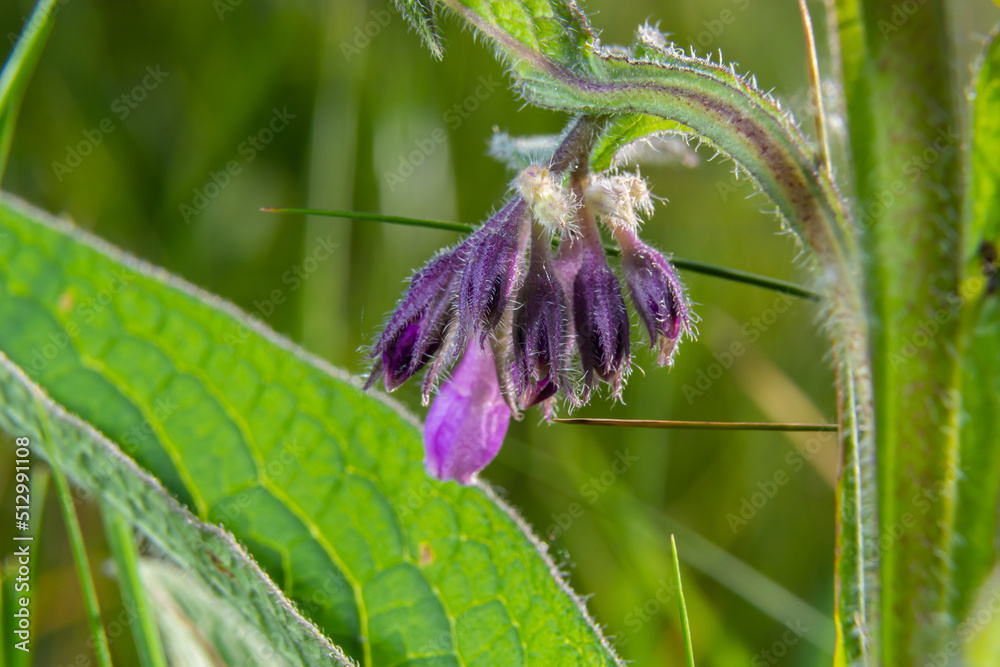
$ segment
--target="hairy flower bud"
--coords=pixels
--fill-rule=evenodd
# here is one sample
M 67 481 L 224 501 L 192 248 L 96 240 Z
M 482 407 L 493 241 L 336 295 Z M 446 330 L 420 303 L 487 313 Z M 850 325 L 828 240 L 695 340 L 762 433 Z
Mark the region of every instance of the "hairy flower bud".
M 370 388 L 381 375 L 387 391 L 393 391 L 424 367 L 440 349 L 461 280 L 462 255 L 457 249 L 439 254 L 413 275 L 407 290 L 390 317 L 382 333 L 369 352 L 374 364 L 366 385 Z
M 564 291 L 552 270 L 550 244 L 536 232 L 532 239 L 529 269 L 520 298 L 522 305 L 515 313 L 513 328 L 513 375 L 518 404 L 523 410 L 550 398 L 561 388 L 570 402 L 574 401 L 574 394 L 566 376 L 568 352 L 568 308 Z
M 485 341 L 485 337 L 497 327 L 507 309 L 512 293 L 517 289 L 530 228 L 530 216 L 527 204 L 517 196 L 460 246 L 465 262 L 461 277 L 458 302 L 460 323 L 463 336 L 473 337 L 478 332 L 481 344 Z
M 673 266 L 663 254 L 643 242 L 630 230 L 621 230 L 616 234 L 622 249 L 622 267 L 634 306 L 649 334 L 651 347 L 657 350 L 657 361 L 662 366 L 671 366 L 678 343 L 683 335 L 692 335 L 692 314 L 683 286 L 677 276 Z
M 489 346 L 482 346 L 474 340 L 470 340 L 465 353 L 450 379 L 445 382 L 430 408 L 424 426 L 425 465 L 429 474 L 440 481 L 455 480 L 462 484 L 470 484 L 477 472 L 483 468 L 495 457 L 501 446 L 509 423 L 511 412 L 501 392 L 492 352 Z
M 629 317 L 618 279 L 607 263 L 595 222 L 587 209 L 581 211 L 581 237 L 569 241 L 560 263 L 562 271 L 572 266 L 576 271 L 572 278 L 572 306 L 577 344 L 582 368 L 584 389 L 581 401 L 586 402 L 598 378 L 610 383 L 614 397 L 618 399 L 630 368 L 630 326 Z M 564 275 L 562 279 L 569 283 L 569 276 Z

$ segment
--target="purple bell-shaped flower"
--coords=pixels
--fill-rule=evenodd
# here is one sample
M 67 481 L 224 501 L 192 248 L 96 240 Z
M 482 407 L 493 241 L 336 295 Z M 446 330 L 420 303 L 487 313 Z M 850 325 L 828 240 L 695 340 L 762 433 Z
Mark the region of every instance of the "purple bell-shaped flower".
M 460 326 L 464 336 L 472 336 L 478 332 L 481 344 L 485 341 L 486 336 L 498 326 L 518 285 L 518 279 L 523 277 L 523 262 L 531 221 L 527 204 L 521 197 L 515 197 L 485 225 L 468 238 L 460 247 L 465 259 L 458 300 Z
M 568 306 L 564 290 L 554 272 L 549 240 L 536 230 L 533 234 L 528 271 L 520 297 L 521 305 L 515 312 L 513 327 L 513 376 L 518 406 L 526 409 L 549 399 L 561 389 L 570 402 L 575 402 L 575 396 L 567 377 L 569 342 Z
M 432 476 L 441 481 L 455 480 L 463 484 L 471 484 L 474 475 L 493 459 L 501 447 L 510 419 L 511 411 L 501 392 L 491 347 L 481 345 L 473 338 L 468 344 L 466 351 L 451 377 L 441 388 L 428 413 L 424 428 L 425 466 Z
M 671 366 L 678 344 L 683 336 L 692 334 L 692 315 L 684 288 L 677 276 L 673 266 L 662 253 L 641 241 L 631 228 L 616 229 L 616 236 L 622 251 L 622 267 L 633 304 L 650 337 L 650 346 L 657 351 L 657 362 L 662 366 Z
M 393 391 L 422 369 L 439 351 L 443 343 L 453 304 L 461 282 L 462 258 L 458 248 L 438 255 L 412 276 L 407 290 L 389 319 L 383 331 L 368 353 L 375 362 L 367 382 L 369 388 L 381 376 L 387 391 Z
M 681 337 L 693 335 L 693 315 L 682 285 L 668 259 L 638 238 L 639 214 L 650 215 L 653 201 L 639 174 L 587 175 L 576 161 L 554 159 L 552 165 L 530 165 L 514 180 L 515 196 L 481 227 L 454 248 L 437 256 L 413 276 L 407 290 L 368 354 L 373 361 L 368 387 L 380 378 L 390 392 L 425 368 L 423 392 L 425 405 L 439 377 L 465 351 L 451 378 L 442 386 L 427 415 L 424 434 L 426 468 L 433 477 L 467 484 L 497 455 L 512 415 L 540 403 L 550 419 L 559 394 L 572 406 L 586 404 L 600 381 L 607 382 L 615 399 L 620 397 L 631 366 L 630 321 L 619 279 L 608 264 L 595 213 L 615 237 L 622 250 L 622 269 L 633 302 L 661 365 L 670 366 Z M 552 243 L 558 242 L 558 251 L 553 258 Z
M 580 400 L 586 404 L 599 378 L 611 384 L 613 398 L 619 398 L 630 368 L 630 326 L 629 317 L 618 279 L 609 266 L 593 216 L 586 208 L 580 211 L 580 236 L 572 238 L 560 249 L 560 265 L 566 285 L 571 285 L 572 303 L 577 347 L 583 372 L 583 392 Z

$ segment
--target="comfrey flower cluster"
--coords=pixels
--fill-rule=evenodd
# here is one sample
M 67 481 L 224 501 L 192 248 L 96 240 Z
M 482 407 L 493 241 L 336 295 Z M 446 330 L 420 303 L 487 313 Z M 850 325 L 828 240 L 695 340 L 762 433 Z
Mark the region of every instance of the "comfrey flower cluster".
M 621 266 L 629 294 L 661 366 L 671 366 L 679 340 L 693 332 L 691 306 L 668 258 L 638 238 L 640 215 L 650 215 L 653 203 L 645 183 L 637 174 L 594 175 L 531 164 L 513 180 L 513 197 L 485 224 L 452 249 L 441 252 L 412 276 L 409 286 L 369 353 L 373 366 L 367 386 L 381 379 L 389 392 L 424 370 L 423 395 L 426 405 L 444 372 L 458 360 L 456 368 L 437 394 L 425 422 L 426 467 L 433 477 L 468 484 L 498 453 L 511 417 L 539 404 L 549 419 L 560 395 L 571 408 L 586 404 L 599 384 L 606 383 L 615 399 L 620 397 L 631 363 L 629 315 L 619 279 L 608 263 L 597 222 L 603 222 L 621 249 Z

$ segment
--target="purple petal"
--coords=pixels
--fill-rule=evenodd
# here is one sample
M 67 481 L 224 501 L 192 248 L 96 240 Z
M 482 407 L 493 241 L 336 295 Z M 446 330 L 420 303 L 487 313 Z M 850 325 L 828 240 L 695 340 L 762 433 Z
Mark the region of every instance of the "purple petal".
M 459 294 L 459 312 L 461 329 L 464 336 L 472 337 L 479 332 L 482 344 L 486 335 L 497 327 L 506 311 L 512 294 L 516 289 L 520 265 L 527 243 L 530 219 L 528 206 L 522 198 L 516 197 L 482 227 L 466 240 L 461 246 L 466 262 L 463 272 Z
M 607 264 L 603 251 L 595 252 L 587 250 L 583 264 L 574 281 L 574 307 L 577 341 L 584 373 L 584 384 L 589 394 L 595 383 L 594 374 L 611 384 L 614 397 L 620 395 L 624 376 L 628 373 L 630 362 L 630 326 L 628 314 L 618 279 Z
M 435 257 L 412 277 L 408 289 L 391 315 L 382 333 L 369 352 L 375 363 L 367 383 L 369 387 L 381 376 L 388 391 L 394 390 L 419 371 L 437 354 L 443 343 L 446 327 L 452 316 L 452 308 L 460 282 L 462 255 L 458 248 Z
M 683 287 L 672 265 L 663 254 L 643 242 L 632 232 L 617 235 L 622 248 L 622 267 L 634 306 L 650 337 L 650 345 L 657 350 L 658 363 L 662 366 L 670 366 L 682 335 L 691 334 L 692 328 L 690 306 Z
M 554 272 L 549 242 L 537 232 L 532 239 L 529 269 L 520 298 L 523 305 L 515 313 L 513 328 L 513 375 L 519 406 L 525 409 L 552 397 L 560 388 L 573 403 L 575 398 L 566 374 L 569 345 L 568 308 L 564 291 Z
M 475 474 L 484 467 L 495 457 L 501 446 L 510 420 L 511 411 L 502 395 L 491 349 L 471 339 L 465 353 L 450 379 L 444 384 L 429 410 L 424 427 L 425 465 L 430 476 L 442 481 L 455 480 L 462 484 L 470 484 Z
M 619 282 L 606 260 L 599 233 L 592 216 L 583 208 L 580 218 L 582 236 L 568 240 L 565 248 L 560 248 L 558 270 L 565 284 L 571 285 L 573 320 L 582 369 L 584 374 L 582 402 L 586 403 L 599 377 L 610 384 L 615 398 L 620 396 L 624 381 L 630 369 L 630 322 Z

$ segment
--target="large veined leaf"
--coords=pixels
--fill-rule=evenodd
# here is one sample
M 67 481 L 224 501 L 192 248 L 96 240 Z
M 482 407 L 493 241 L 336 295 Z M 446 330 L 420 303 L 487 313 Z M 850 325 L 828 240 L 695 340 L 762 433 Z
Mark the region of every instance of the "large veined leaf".
M 302 616 L 228 532 L 202 522 L 177 503 L 154 478 L 141 469 L 102 434 L 55 403 L 1 352 L 0 357 L 0 428 L 19 438 L 28 437 L 31 451 L 61 468 L 89 496 L 98 496 L 114 512 L 119 512 L 150 536 L 161 549 L 185 568 L 193 584 L 199 583 L 215 593 L 217 614 L 233 621 L 235 625 L 252 629 L 262 638 L 259 658 L 286 665 L 351 664 L 348 658 L 310 622 Z
M 356 380 L 323 364 L 225 304 L 7 196 L 0 201 L 0 349 L 60 405 L 106 435 L 204 522 L 221 524 L 241 542 L 283 591 L 339 646 L 364 665 L 618 664 L 618 659 L 525 524 L 485 485 L 469 487 L 433 482 L 424 473 L 418 423 L 385 398 L 361 391 Z M 6 422 L 16 424 L 26 406 L 6 402 Z M 88 473 L 89 457 L 78 462 Z

